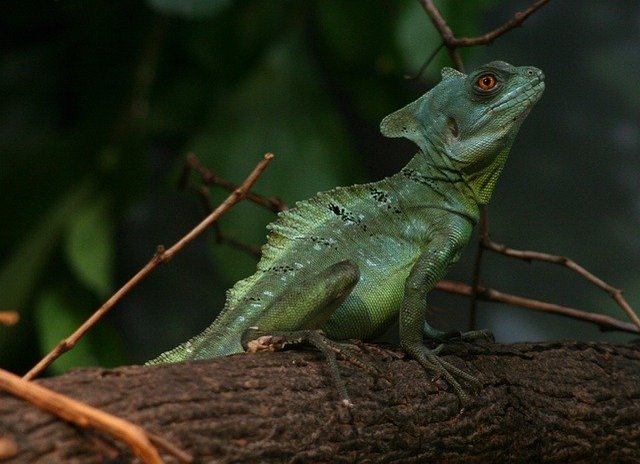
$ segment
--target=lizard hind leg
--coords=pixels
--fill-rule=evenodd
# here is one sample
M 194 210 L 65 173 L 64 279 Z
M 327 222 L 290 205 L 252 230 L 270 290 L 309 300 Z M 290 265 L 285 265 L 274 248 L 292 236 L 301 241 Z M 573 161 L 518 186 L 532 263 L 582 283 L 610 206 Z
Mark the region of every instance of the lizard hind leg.
M 246 351 L 250 352 L 279 350 L 290 344 L 308 343 L 323 353 L 327 361 L 331 375 L 335 383 L 343 405 L 351 406 L 344 382 L 339 371 L 335 353 L 340 351 L 336 343 L 328 339 L 320 329 L 327 320 L 344 301 L 359 280 L 360 275 L 357 265 L 347 260 L 337 263 L 298 283 L 270 305 L 257 320 L 255 324 L 243 333 L 241 342 Z
M 290 331 L 262 331 L 253 327 L 247 330 L 243 335 L 243 345 L 247 352 L 270 351 L 275 351 L 283 349 L 286 345 L 301 344 L 306 343 L 314 347 L 323 354 L 328 365 L 330 374 L 336 387 L 342 405 L 348 407 L 353 407 L 347 392 L 346 385 L 340 373 L 337 362 L 336 353 L 340 351 L 340 346 L 335 342 L 327 338 L 320 329 L 309 329 Z

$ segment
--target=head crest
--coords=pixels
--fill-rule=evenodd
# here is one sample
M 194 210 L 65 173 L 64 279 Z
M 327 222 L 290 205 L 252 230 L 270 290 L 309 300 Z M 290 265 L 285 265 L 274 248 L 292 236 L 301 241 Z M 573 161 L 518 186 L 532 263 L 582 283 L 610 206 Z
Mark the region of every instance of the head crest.
M 425 100 L 429 93 L 427 93 L 415 101 L 387 116 L 383 119 L 380 125 L 381 132 L 384 136 L 393 138 L 402 137 L 406 138 L 412 141 L 422 148 L 425 142 L 424 129 L 419 116 Z
M 446 80 L 454 78 L 466 78 L 465 74 L 452 68 L 448 67 L 443 67 L 441 72 L 442 80 Z

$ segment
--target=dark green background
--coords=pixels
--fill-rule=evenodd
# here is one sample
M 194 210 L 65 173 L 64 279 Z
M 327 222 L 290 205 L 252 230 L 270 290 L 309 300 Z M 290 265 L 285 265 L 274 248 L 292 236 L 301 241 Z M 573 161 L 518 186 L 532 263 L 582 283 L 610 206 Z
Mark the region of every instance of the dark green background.
M 438 36 L 417 1 L 152 0 L 128 1 L 4 1 L 2 27 L 0 172 L 2 224 L 0 238 L 0 310 L 19 310 L 23 321 L 13 328 L 0 327 L 0 365 L 22 372 L 84 319 L 151 257 L 157 244 L 171 245 L 200 220 L 203 212 L 196 196 L 175 190 L 183 154 L 193 150 L 207 165 L 230 180 L 240 182 L 265 151 L 275 152 L 276 158 L 256 187 L 260 193 L 280 196 L 290 204 L 333 186 L 378 179 L 399 169 L 416 150 L 408 142 L 382 139 L 377 129 L 380 118 L 421 95 L 437 81 L 440 67 L 449 64 L 446 52 L 441 52 L 420 81 L 405 80 L 439 44 Z M 494 196 L 490 212 L 492 237 L 511 246 L 568 255 L 615 285 L 625 288 L 630 304 L 640 308 L 640 85 L 640 3 L 633 1 L 552 1 L 523 25 L 490 45 L 463 51 L 467 69 L 494 59 L 543 68 L 548 90 L 525 123 Z M 197 241 L 137 288 L 69 354 L 55 364 L 57 373 L 72 366 L 140 362 L 190 337 L 209 323 L 224 302 L 224 289 L 253 271 L 253 258 L 215 244 L 210 235 Z M 565 270 L 537 263 L 531 265 L 488 254 L 483 265 L 482 283 L 506 291 L 625 317 L 611 299 Z M 601 333 L 586 323 L 481 302 L 478 325 L 493 329 L 499 341 L 569 338 L 630 340 L 631 336 Z M 457 0 L 437 3 L 459 36 L 479 34 L 500 24 L 529 2 Z M 256 244 L 264 241 L 264 225 L 274 216 L 250 204 L 241 204 L 221 221 L 226 233 Z M 464 298 L 433 294 L 431 321 L 440 327 L 465 327 L 468 302 Z M 452 275 L 467 282 L 471 275 L 472 246 Z M 225 195 L 213 188 L 214 203 Z

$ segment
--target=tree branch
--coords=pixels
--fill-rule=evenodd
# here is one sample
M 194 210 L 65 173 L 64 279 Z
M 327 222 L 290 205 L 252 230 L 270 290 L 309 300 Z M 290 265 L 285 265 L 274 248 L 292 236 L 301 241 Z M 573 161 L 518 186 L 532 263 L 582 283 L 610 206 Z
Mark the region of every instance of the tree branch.
M 493 30 L 480 36 L 472 37 L 456 37 L 452 30 L 451 30 L 432 0 L 419 0 L 425 10 L 442 37 L 447 47 L 451 49 L 491 44 L 495 39 L 516 27 L 520 27 L 525 20 L 548 2 L 550 0 L 536 0 L 526 9 L 515 13 L 509 20 Z
M 163 435 L 190 453 L 197 462 L 407 462 L 449 463 L 496 462 L 503 464 L 531 462 L 640 462 L 639 402 L 629 399 L 640 398 L 640 346 L 602 343 L 557 342 L 538 344 L 453 344 L 444 359 L 477 376 L 482 384 L 481 390 L 470 392 L 471 399 L 464 411 L 460 411 L 455 393 L 446 389 L 446 384 L 431 379 L 417 363 L 404 357 L 400 350 L 365 344 L 357 355 L 386 374 L 379 377 L 345 361 L 338 362 L 355 408 L 343 409 L 321 354 L 296 350 L 274 353 L 242 354 L 200 362 L 150 366 L 132 366 L 115 369 L 83 369 L 37 383 L 78 399 Z M 104 462 L 103 453 L 87 435 L 15 398 L 0 393 L 0 435 L 17 443 L 18 453 L 5 464 L 65 462 Z M 124 449 L 116 448 L 118 462 L 133 462 L 135 458 Z
M 200 175 L 203 182 L 208 185 L 213 184 L 221 187 L 228 191 L 232 192 L 238 188 L 238 186 L 226 180 L 210 169 L 203 165 L 197 156 L 192 153 L 188 153 L 186 157 L 185 162 L 179 184 L 179 188 L 183 190 L 190 186 L 189 180 L 189 175 L 192 169 Z M 267 197 L 250 191 L 246 193 L 246 199 L 263 207 L 275 213 L 288 209 L 287 205 L 278 197 Z
M 477 300 L 481 293 L 480 278 L 482 259 L 484 248 L 508 256 L 528 260 L 537 260 L 562 265 L 574 271 L 590 282 L 607 292 L 623 310 L 636 327 L 640 330 L 640 319 L 624 298 L 621 290 L 610 285 L 570 259 L 563 257 L 540 252 L 516 250 L 494 242 L 490 240 L 488 215 L 486 207 L 482 207 L 479 228 L 479 242 L 476 254 L 472 279 L 472 290 L 469 295 L 471 299 L 470 308 L 470 329 L 475 327 Z M 525 20 L 550 0 L 536 0 L 527 8 L 514 14 L 512 18 L 493 30 L 481 36 L 457 38 L 432 0 L 418 0 L 421 4 L 442 38 L 444 44 L 447 48 L 457 69 L 463 72 L 463 64 L 457 48 L 489 44 L 493 42 L 496 38 L 521 25 Z M 525 307 L 538 310 L 549 303 L 537 302 Z M 531 304 L 534 300 L 518 297 L 521 303 L 527 301 Z M 587 313 L 579 310 L 579 319 L 584 319 Z M 565 307 L 558 305 L 554 305 L 556 309 Z M 485 291 L 484 298 L 489 297 Z

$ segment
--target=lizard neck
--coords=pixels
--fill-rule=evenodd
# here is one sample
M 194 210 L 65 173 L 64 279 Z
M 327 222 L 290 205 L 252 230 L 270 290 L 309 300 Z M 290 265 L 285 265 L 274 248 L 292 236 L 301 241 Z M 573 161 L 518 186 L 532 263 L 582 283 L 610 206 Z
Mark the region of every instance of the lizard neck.
M 472 186 L 459 169 L 452 165 L 450 158 L 443 154 L 431 145 L 425 145 L 397 175 L 403 183 L 407 183 L 413 191 L 410 196 L 416 207 L 433 207 L 446 210 L 468 218 L 472 223 L 477 223 L 479 216 L 479 203 L 477 195 Z
M 492 162 L 487 166 L 478 170 L 473 169 L 468 172 L 462 171 L 461 175 L 469 189 L 472 191 L 478 205 L 480 206 L 487 205 L 489 202 L 498 179 L 503 169 L 509 153 L 510 145 L 500 151 Z
M 449 182 L 451 186 L 461 193 L 463 202 L 468 206 L 477 208 L 488 204 L 491 198 L 494 188 L 507 160 L 513 138 L 511 137 L 494 158 L 485 161 L 481 164 L 477 163 L 462 166 L 456 159 L 458 157 L 447 154 L 447 147 L 442 143 L 435 143 L 428 139 L 422 146 L 422 152 L 416 155 L 409 164 L 414 164 L 426 172 L 433 173 L 434 177 L 441 181 Z

